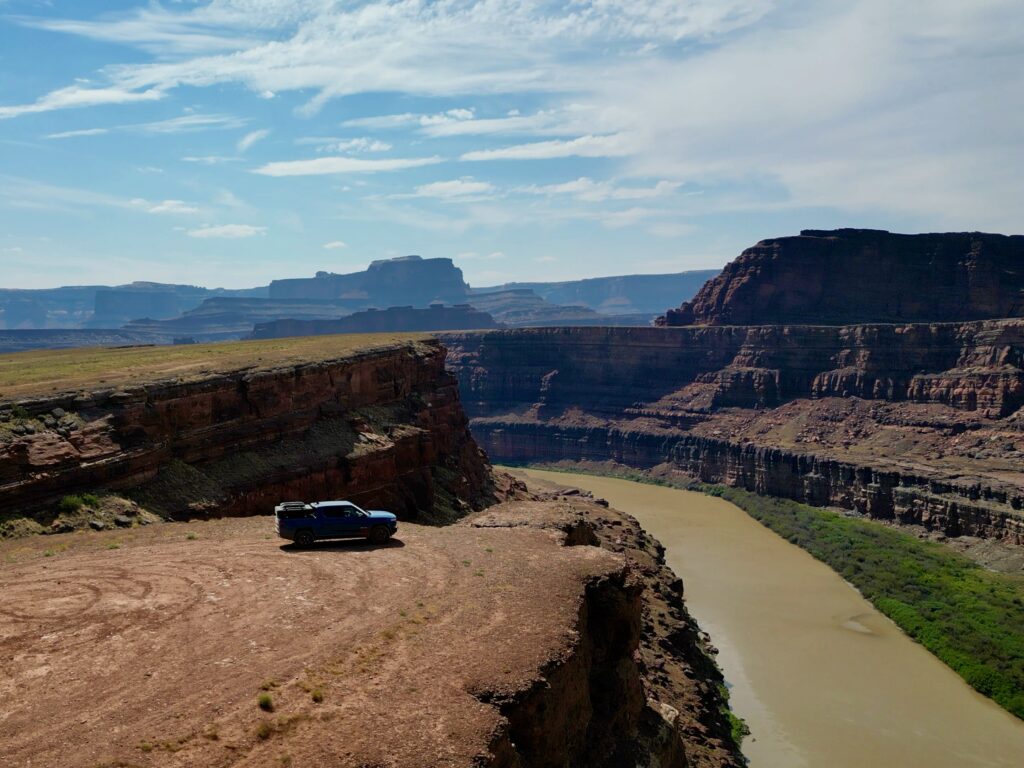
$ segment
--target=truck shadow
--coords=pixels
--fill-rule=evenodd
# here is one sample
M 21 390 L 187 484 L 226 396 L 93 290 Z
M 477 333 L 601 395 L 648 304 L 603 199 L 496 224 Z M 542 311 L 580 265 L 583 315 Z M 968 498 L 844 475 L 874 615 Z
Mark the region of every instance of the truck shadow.
M 301 547 L 293 543 L 281 544 L 279 549 L 285 553 L 328 551 L 360 551 L 406 547 L 405 543 L 398 539 L 392 538 L 382 544 L 375 544 L 363 539 L 349 539 L 318 541 L 308 547 Z

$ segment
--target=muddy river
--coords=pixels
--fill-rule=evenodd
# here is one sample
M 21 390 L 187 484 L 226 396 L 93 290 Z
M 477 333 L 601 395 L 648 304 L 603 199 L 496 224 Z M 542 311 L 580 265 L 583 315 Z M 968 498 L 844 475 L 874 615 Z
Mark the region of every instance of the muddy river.
M 645 528 L 665 545 L 668 564 L 684 579 L 688 606 L 720 651 L 718 660 L 731 689 L 733 706 L 752 731 L 743 746 L 752 768 L 983 767 L 1024 767 L 1024 724 L 973 690 L 931 654 L 910 639 L 830 569 L 756 522 L 729 502 L 696 493 L 608 478 L 529 470 L 532 477 L 589 490 L 637 518 Z

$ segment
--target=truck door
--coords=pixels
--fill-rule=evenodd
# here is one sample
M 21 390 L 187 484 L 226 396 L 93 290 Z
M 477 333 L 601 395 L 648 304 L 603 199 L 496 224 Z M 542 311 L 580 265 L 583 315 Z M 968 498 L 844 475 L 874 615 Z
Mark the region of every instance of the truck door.
M 324 517 L 324 523 L 326 535 L 335 537 L 354 536 L 360 535 L 360 522 L 363 518 L 353 506 L 345 504 L 343 505 L 326 505 L 319 508 Z

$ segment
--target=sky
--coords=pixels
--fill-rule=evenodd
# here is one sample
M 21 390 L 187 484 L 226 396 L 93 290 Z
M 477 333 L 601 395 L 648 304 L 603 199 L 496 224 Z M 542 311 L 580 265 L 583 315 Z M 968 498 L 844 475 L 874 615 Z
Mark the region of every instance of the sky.
M 812 228 L 866 227 L 905 232 L 973 230 L 1024 233 L 1024 4 L 1018 0 L 450 0 L 103 0 L 0 0 L 0 288 L 28 288 L 148 280 L 236 288 L 265 284 L 273 279 L 363 269 L 371 260 L 409 254 L 453 258 L 474 285 L 720 267 L 755 241 Z

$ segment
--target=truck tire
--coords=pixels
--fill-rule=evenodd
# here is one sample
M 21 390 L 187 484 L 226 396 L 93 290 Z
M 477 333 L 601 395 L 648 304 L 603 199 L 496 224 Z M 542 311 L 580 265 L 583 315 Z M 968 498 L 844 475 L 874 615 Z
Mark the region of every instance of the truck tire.
M 298 546 L 304 548 L 312 546 L 315 540 L 313 533 L 307 529 L 303 529 L 295 533 L 294 543 Z
M 387 542 L 391 535 L 389 530 L 386 526 L 380 525 L 372 528 L 369 533 L 368 539 L 371 543 L 378 544 L 383 544 Z

